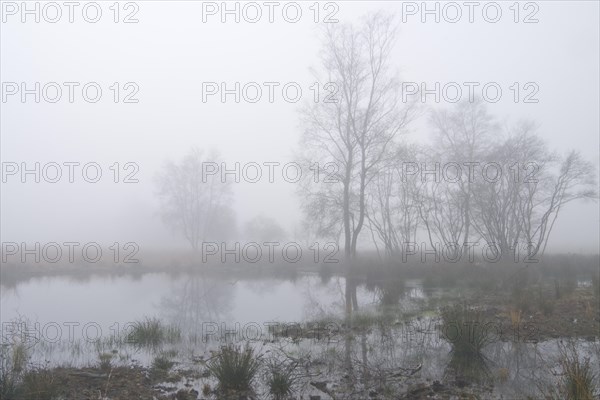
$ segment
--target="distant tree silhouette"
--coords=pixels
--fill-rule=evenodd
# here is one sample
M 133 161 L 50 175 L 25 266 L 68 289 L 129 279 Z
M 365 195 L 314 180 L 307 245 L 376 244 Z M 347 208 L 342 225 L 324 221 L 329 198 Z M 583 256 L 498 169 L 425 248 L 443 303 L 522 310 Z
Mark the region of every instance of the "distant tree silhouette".
M 235 225 L 235 215 L 231 207 L 232 199 L 232 193 L 230 184 L 221 181 L 221 175 L 206 173 L 205 166 L 209 160 L 212 164 L 219 161 L 219 155 L 214 152 L 206 161 L 200 149 L 193 148 L 190 152 L 177 163 L 171 161 L 167 163 L 157 176 L 158 194 L 161 204 L 160 212 L 164 222 L 175 231 L 184 236 L 194 250 L 198 250 L 202 242 L 208 240 L 224 240 L 231 236 Z

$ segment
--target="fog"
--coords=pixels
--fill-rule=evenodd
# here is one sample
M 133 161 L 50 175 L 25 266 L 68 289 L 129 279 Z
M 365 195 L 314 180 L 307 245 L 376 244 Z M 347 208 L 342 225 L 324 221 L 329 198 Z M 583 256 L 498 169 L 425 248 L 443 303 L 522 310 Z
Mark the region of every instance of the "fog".
M 600 222 L 598 177 L 600 156 L 600 3 L 591 1 L 481 2 L 340 1 L 336 2 L 223 2 L 146 0 L 129 2 L 0 1 L 0 245 L 0 399 L 277 399 L 596 399 L 600 394 L 600 299 Z
M 220 22 L 219 14 L 206 16 L 207 22 L 202 24 L 202 3 L 146 2 L 137 11 L 138 24 L 113 24 L 110 9 L 96 25 L 85 22 L 81 17 L 68 24 L 66 8 L 62 20 L 56 23 L 21 23 L 19 15 L 6 15 L 2 28 L 2 81 L 32 84 L 52 82 L 98 82 L 104 90 L 102 99 L 93 105 L 83 100 L 78 89 L 74 103 L 67 102 L 68 88 L 58 103 L 34 102 L 31 94 L 25 104 L 15 94 L 2 103 L 2 160 L 7 162 L 32 163 L 99 162 L 105 177 L 112 173 L 108 169 L 114 162 L 138 164 L 137 184 L 110 184 L 104 177 L 98 184 L 76 183 L 20 183 L 19 175 L 7 177 L 2 189 L 2 235 L 4 241 L 35 241 L 94 240 L 99 242 L 134 241 L 143 246 L 178 246 L 182 239 L 173 236 L 157 217 L 156 189 L 153 178 L 167 160 L 181 159 L 193 145 L 207 151 L 217 148 L 228 163 L 291 162 L 300 145 L 299 107 L 311 96 L 312 68 L 319 68 L 319 36 L 309 8 L 299 23 L 288 23 L 280 17 L 270 24 L 265 10 L 264 22 Z M 422 24 L 420 11 L 414 16 L 393 2 L 343 2 L 335 16 L 341 23 L 356 21 L 366 12 L 381 9 L 399 14 L 399 31 L 391 62 L 403 81 L 429 84 L 431 90 L 437 82 L 497 82 L 504 91 L 502 98 L 488 109 L 500 119 L 535 121 L 551 148 L 562 153 L 574 148 L 598 166 L 598 47 L 597 4 L 583 1 L 566 8 L 560 3 L 544 3 L 536 15 L 540 22 L 514 24 L 512 11 L 505 7 L 500 23 L 488 23 L 474 10 L 474 23 L 468 23 L 467 8 L 460 22 L 449 23 L 430 14 Z M 303 222 L 295 184 L 278 179 L 272 182 L 234 184 L 234 207 L 239 226 L 260 214 L 270 215 L 290 233 Z M 558 220 L 549 247 L 556 252 L 597 252 L 599 211 L 595 202 L 567 206 Z M 202 103 L 202 82 L 227 82 L 232 89 L 235 82 L 298 82 L 305 93 L 297 104 L 285 101 L 278 89 L 272 104 L 267 99 L 267 87 L 259 103 L 220 101 L 219 94 Z M 114 104 L 110 84 L 134 82 L 140 87 L 134 104 Z M 536 82 L 538 103 L 513 102 L 512 83 Z M 424 116 L 410 125 L 407 141 L 435 143 Z M 428 97 L 424 107 L 449 109 L 453 104 Z M 521 97 L 528 93 L 521 88 Z

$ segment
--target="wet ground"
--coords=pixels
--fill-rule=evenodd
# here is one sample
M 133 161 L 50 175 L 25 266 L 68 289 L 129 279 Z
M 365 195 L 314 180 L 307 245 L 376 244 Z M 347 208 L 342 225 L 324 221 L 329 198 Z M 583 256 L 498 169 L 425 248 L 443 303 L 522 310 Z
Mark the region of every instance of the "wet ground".
M 425 287 L 422 280 L 410 279 L 379 284 L 355 282 L 350 285 L 343 277 L 302 274 L 289 278 L 237 279 L 231 276 L 153 273 L 140 276 L 105 277 L 99 276 L 77 281 L 67 277 L 43 277 L 24 281 L 2 293 L 3 348 L 17 342 L 26 344 L 29 368 L 41 368 L 58 388 L 61 399 L 81 399 L 224 398 L 216 390 L 219 382 L 208 372 L 207 364 L 225 343 L 249 344 L 262 359 L 292 362 L 296 365 L 293 398 L 323 399 L 528 398 L 540 398 L 542 387 L 555 385 L 561 344 L 571 342 L 597 366 L 600 353 L 600 317 L 598 303 L 589 284 L 585 283 L 553 300 L 552 308 L 532 302 L 521 310 L 501 291 L 489 291 Z M 441 329 L 440 310 L 443 305 L 460 302 L 482 311 L 491 341 L 484 349 L 480 360 L 460 360 L 453 355 L 452 347 Z M 154 316 L 165 325 L 176 327 L 179 333 L 152 347 L 141 346 L 128 340 L 132 323 Z M 253 398 L 270 398 L 263 370 L 255 380 Z M 168 366 L 161 369 L 156 366 L 157 357 L 168 358 Z M 62 295 L 68 288 L 72 301 Z M 28 335 L 23 336 L 22 326 L 27 326 Z

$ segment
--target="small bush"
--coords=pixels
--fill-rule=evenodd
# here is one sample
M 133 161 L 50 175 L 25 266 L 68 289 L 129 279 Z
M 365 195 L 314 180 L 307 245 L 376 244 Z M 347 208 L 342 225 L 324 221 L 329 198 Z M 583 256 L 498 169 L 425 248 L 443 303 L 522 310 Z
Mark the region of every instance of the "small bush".
M 239 392 L 250 391 L 254 380 L 260 366 L 260 357 L 255 355 L 253 349 L 247 345 L 243 350 L 236 346 L 231 345 L 222 347 L 220 353 L 209 363 L 208 368 L 211 373 L 218 379 L 219 385 L 219 390 L 224 392 L 231 391 Z

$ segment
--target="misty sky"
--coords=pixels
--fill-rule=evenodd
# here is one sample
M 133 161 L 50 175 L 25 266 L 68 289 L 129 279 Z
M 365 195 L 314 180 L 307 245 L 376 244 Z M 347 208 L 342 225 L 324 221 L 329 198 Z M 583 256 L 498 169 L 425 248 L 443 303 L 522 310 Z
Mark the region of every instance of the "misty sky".
M 106 178 L 93 185 L 77 179 L 78 183 L 22 183 L 14 177 L 1 187 L 1 241 L 50 241 L 85 240 L 109 243 L 135 241 L 143 245 L 165 247 L 185 243 L 165 228 L 158 216 L 153 178 L 166 160 L 181 158 L 193 145 L 205 150 L 218 149 L 227 162 L 290 162 L 299 148 L 301 130 L 297 111 L 303 102 L 311 97 L 311 67 L 319 68 L 318 24 L 314 24 L 308 2 L 302 4 L 303 18 L 296 24 L 285 22 L 276 9 L 274 24 L 264 18 L 257 23 L 221 22 L 217 14 L 202 23 L 202 2 L 139 1 L 138 24 L 113 23 L 108 4 L 103 5 L 103 18 L 96 24 L 86 23 L 76 11 L 74 23 L 20 22 L 19 15 L 3 15 L 8 21 L 1 23 L 1 82 L 42 82 L 98 82 L 103 90 L 102 99 L 94 104 L 85 102 L 76 88 L 74 103 L 20 102 L 16 95 L 1 104 L 1 157 L 3 162 L 62 162 L 99 163 Z M 475 23 L 469 23 L 466 15 L 457 23 L 421 21 L 419 13 L 401 24 L 393 59 L 404 82 L 496 82 L 503 88 L 503 98 L 488 109 L 501 120 L 533 119 L 552 148 L 562 153 L 574 148 L 599 167 L 599 2 L 590 1 L 573 2 L 541 1 L 535 24 L 514 23 L 510 2 L 502 2 L 503 18 L 494 24 L 484 21 L 480 10 L 475 10 Z M 275 183 L 241 183 L 235 186 L 235 207 L 240 225 L 259 214 L 270 215 L 291 233 L 302 219 L 295 184 L 284 182 L 278 174 Z M 548 246 L 551 251 L 598 252 L 600 221 L 597 202 L 569 204 L 560 216 Z M 236 82 L 296 82 L 304 89 L 301 102 L 287 103 L 277 88 L 273 104 L 264 99 L 256 103 L 221 103 L 217 95 L 202 103 L 202 82 L 226 82 L 231 86 Z M 401 2 L 337 2 L 339 23 L 356 21 L 366 12 L 381 9 L 403 15 Z M 539 87 L 538 104 L 514 103 L 509 87 L 515 82 L 535 82 Z M 113 163 L 137 162 L 139 183 L 112 183 L 109 168 Z M 121 87 L 129 81 L 138 84 L 137 104 L 114 103 L 109 85 L 119 81 L 122 96 L 129 92 Z M 431 142 L 423 119 L 412 125 L 407 141 Z M 429 107 L 451 107 L 450 103 L 428 101 Z

